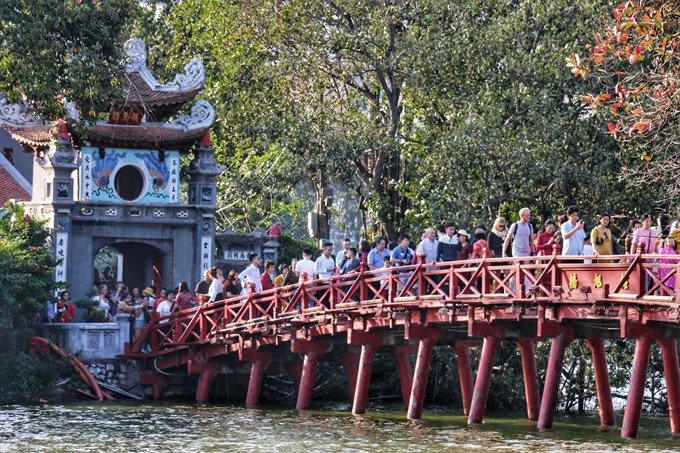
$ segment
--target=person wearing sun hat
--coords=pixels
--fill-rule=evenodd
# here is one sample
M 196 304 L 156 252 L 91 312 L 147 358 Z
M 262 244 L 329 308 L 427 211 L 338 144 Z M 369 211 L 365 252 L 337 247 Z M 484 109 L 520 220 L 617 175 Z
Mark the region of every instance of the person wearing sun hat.
M 470 235 L 465 229 L 460 229 L 457 234 L 458 236 L 458 247 L 457 260 L 469 260 L 472 249 L 472 245 L 469 243 Z

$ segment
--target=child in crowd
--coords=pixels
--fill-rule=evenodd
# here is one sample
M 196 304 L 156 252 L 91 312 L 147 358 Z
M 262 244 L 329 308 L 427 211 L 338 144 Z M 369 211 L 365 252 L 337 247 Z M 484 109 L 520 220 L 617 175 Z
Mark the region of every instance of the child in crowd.
M 587 235 L 583 241 L 583 256 L 585 256 L 589 257 L 593 255 L 594 250 L 591 242 L 591 238 Z M 585 264 L 591 264 L 593 260 L 589 258 L 587 258 L 583 260 Z

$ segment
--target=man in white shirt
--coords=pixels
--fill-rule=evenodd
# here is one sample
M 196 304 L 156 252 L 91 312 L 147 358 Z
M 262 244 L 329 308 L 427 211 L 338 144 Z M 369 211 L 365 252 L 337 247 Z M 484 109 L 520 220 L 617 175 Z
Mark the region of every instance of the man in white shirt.
M 425 238 L 418 244 L 416 253 L 418 256 L 425 255 L 425 263 L 433 263 L 437 261 L 438 242 L 435 239 L 436 233 L 434 228 L 429 228 L 425 230 Z
M 222 281 L 218 277 L 218 269 L 221 271 L 216 265 L 210 271 L 211 278 L 212 278 L 209 290 L 208 291 L 208 302 L 213 302 L 217 300 L 222 300 L 222 294 L 223 288 Z
M 241 281 L 244 295 L 249 294 L 249 285 L 253 285 L 253 292 L 258 292 L 262 291 L 261 277 L 260 268 L 261 260 L 258 254 L 251 254 L 249 257 L 250 265 L 238 275 L 239 280 Z
M 299 283 L 303 281 L 303 274 L 306 274 L 306 280 L 313 280 L 316 267 L 315 262 L 311 260 L 312 254 L 311 249 L 304 249 L 302 252 L 303 259 L 297 262 L 295 266 L 295 272 L 299 279 Z
M 321 256 L 318 257 L 315 264 L 315 273 L 319 279 L 323 279 L 330 278 L 334 273 L 336 268 L 335 261 L 332 256 L 333 246 L 331 242 L 327 242 L 323 244 L 323 248 Z

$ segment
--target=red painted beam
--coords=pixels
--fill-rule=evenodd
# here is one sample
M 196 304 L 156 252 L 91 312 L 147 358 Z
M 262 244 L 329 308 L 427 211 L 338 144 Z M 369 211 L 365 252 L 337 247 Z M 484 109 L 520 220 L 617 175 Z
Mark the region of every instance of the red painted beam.
M 348 397 L 351 402 L 355 396 L 360 357 L 360 351 L 348 351 L 346 352 L 337 352 L 334 354 L 335 358 L 343 367 L 346 373 L 348 389 Z
M 202 370 L 199 375 L 199 379 L 196 392 L 196 402 L 208 402 L 213 381 L 216 376 L 222 372 L 220 364 L 214 363 L 205 363 Z
M 603 338 L 599 337 L 587 338 L 585 341 L 591 352 L 596 383 L 596 387 L 598 400 L 598 408 L 600 419 L 601 426 L 611 426 L 615 425 L 615 419 L 609 378 L 607 366 L 605 347 Z
M 468 424 L 478 424 L 483 422 L 485 408 L 488 397 L 488 393 L 491 380 L 493 366 L 496 350 L 500 340 L 497 336 L 489 336 L 484 338 L 481 357 L 478 367 L 478 371 L 471 404 L 470 413 L 468 419 Z
M 562 369 L 565 351 L 566 347 L 573 337 L 571 329 L 564 328 L 562 332 L 552 339 L 550 355 L 547 370 L 537 427 L 540 429 L 551 429 L 553 424 L 554 416 L 557 400 L 557 396 Z
M 353 402 L 352 414 L 364 414 L 366 411 L 368 393 L 372 368 L 372 364 L 375 352 L 380 348 L 382 341 L 382 334 L 372 334 L 370 335 L 364 334 L 359 336 L 361 343 L 361 353 L 356 386 Z M 358 342 L 358 339 L 348 337 L 348 342 L 353 340 Z
M 320 359 L 330 348 L 330 343 L 323 341 L 316 341 L 294 340 L 291 343 L 291 352 L 296 353 L 304 353 L 305 355 L 302 368 L 302 372 L 298 389 L 298 396 L 296 406 L 297 410 L 305 410 L 310 408 L 317 366 Z
M 630 379 L 628 396 L 626 402 L 626 406 L 622 425 L 621 434 L 622 438 L 636 438 L 638 433 L 640 419 L 650 352 L 650 348 L 653 340 L 647 336 L 636 338 L 636 344 Z
M 463 411 L 465 415 L 469 415 L 474 387 L 474 381 L 469 347 L 466 341 L 456 341 L 453 349 L 456 355 L 457 364 L 460 383 L 463 407 Z
M 657 342 L 662 349 L 664 370 L 669 408 L 670 425 L 672 434 L 680 434 L 680 373 L 677 346 L 677 340 L 673 338 L 667 339 L 658 339 Z
M 538 384 L 538 377 L 536 361 L 535 344 L 535 340 L 528 338 L 520 338 L 517 342 L 519 347 L 522 361 L 522 367 L 525 392 L 525 398 L 527 409 L 527 415 L 529 420 L 538 420 L 540 408 L 540 398 Z
M 246 399 L 246 406 L 250 407 L 259 405 L 264 372 L 271 362 L 271 353 L 263 352 L 258 351 L 257 357 L 252 362 Z
M 405 408 L 408 408 L 413 381 L 413 375 L 410 364 L 410 354 L 417 353 L 419 347 L 410 345 L 399 345 L 394 348 L 393 356 L 397 365 L 402 395 Z
M 417 419 L 421 418 L 426 388 L 432 350 L 439 338 L 440 333 L 438 329 L 427 329 L 428 332 L 420 339 L 413 380 L 409 402 L 409 406 L 407 416 L 410 419 Z

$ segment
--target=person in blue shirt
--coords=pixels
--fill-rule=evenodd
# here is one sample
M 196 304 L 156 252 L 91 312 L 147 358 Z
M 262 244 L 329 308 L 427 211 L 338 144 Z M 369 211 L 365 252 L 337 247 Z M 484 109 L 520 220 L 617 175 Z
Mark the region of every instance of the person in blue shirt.
M 384 258 L 391 255 L 386 248 L 386 242 L 384 238 L 378 237 L 376 241 L 375 249 L 374 247 L 368 254 L 367 263 L 369 270 L 379 269 L 384 267 Z
M 391 261 L 394 266 L 398 267 L 410 265 L 412 261 L 414 254 L 413 250 L 409 248 L 410 240 L 410 236 L 406 234 L 399 235 L 398 246 L 393 249 L 391 256 Z M 399 279 L 403 286 L 405 285 L 409 278 L 404 277 Z

